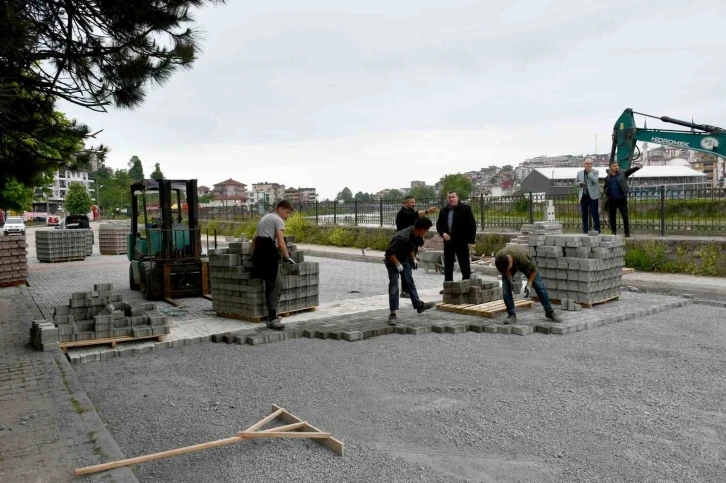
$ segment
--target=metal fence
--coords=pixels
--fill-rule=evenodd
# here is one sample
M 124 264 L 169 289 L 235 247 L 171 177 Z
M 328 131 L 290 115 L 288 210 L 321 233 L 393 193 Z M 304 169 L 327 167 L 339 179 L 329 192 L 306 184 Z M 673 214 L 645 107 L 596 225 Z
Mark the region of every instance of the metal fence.
M 686 234 L 695 235 L 726 235 L 726 189 L 668 189 L 664 186 L 630 191 L 628 205 L 631 233 L 644 233 L 666 235 Z M 546 219 L 546 207 L 551 203 L 554 208 L 556 221 L 562 223 L 564 231 L 579 231 L 582 227 L 580 204 L 576 193 L 564 195 L 545 195 L 529 193 L 520 196 L 476 197 L 464 201 L 470 205 L 481 231 L 518 231 L 521 225 Z M 395 227 L 395 217 L 402 204 L 397 201 L 380 199 L 373 201 L 355 200 L 347 202 L 338 201 L 294 203 L 295 210 L 316 225 L 341 225 L 371 227 Z M 243 221 L 257 219 L 264 213 L 271 211 L 271 207 L 202 207 L 200 215 L 200 220 Z M 417 210 L 431 206 L 445 206 L 441 199 L 417 199 Z M 601 228 L 603 232 L 609 231 L 609 218 L 602 199 L 600 205 Z M 622 218 L 618 212 L 618 232 L 622 234 Z

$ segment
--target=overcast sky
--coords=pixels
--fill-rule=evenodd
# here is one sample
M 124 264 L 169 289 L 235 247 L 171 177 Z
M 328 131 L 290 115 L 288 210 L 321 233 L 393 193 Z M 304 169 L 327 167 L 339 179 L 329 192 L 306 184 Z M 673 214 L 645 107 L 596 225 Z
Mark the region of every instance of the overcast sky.
M 268 0 L 262 3 L 230 0 L 229 4 L 197 12 L 197 24 L 203 31 L 203 52 L 191 71 L 178 71 L 166 85 L 151 89 L 142 108 L 99 114 L 63 104 L 60 109 L 102 133 L 98 139 L 112 148 L 106 165 L 123 169 L 132 155 L 141 157 L 147 176 L 158 161 L 166 177 L 195 178 L 208 187 L 230 177 L 247 184 L 266 181 L 297 187 L 316 187 L 322 199 L 334 197 L 343 187 L 366 192 L 408 185 L 412 178 L 434 183 L 444 174 L 495 165 L 516 164 L 532 156 L 587 153 L 597 150 L 609 153 L 611 128 L 624 108 L 726 127 L 726 111 L 723 19 L 726 5 L 722 0 L 693 3 L 680 0 L 539 1 L 535 0 L 500 2 L 443 0 L 416 0 L 349 2 L 338 0 Z

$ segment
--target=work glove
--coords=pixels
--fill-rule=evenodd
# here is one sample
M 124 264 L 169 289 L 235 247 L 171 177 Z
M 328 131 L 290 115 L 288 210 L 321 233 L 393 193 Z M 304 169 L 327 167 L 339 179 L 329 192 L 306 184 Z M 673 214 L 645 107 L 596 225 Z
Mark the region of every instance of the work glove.
M 418 264 L 417 260 L 412 260 L 412 268 L 413 270 L 417 270 Z
M 284 263 L 292 265 L 295 265 L 296 263 L 292 258 L 288 257 L 283 260 L 283 264 Z
M 399 262 L 396 266 L 397 271 L 400 273 L 404 272 L 403 271 L 403 267 Z
M 529 284 L 527 284 L 524 289 L 524 298 L 527 299 L 530 297 L 530 291 Z

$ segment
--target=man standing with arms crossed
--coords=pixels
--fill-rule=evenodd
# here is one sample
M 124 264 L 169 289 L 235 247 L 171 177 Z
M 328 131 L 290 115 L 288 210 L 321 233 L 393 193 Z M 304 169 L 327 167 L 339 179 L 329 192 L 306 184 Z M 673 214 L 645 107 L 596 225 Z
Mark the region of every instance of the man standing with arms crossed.
M 397 214 L 396 219 L 396 228 L 397 232 L 414 225 L 419 218 L 438 211 L 438 208 L 434 206 L 428 208 L 424 210 L 416 210 L 416 201 L 414 196 L 406 196 L 403 201 L 403 205 Z M 405 298 L 409 298 L 409 291 L 407 286 L 405 277 L 401 277 L 401 297 Z M 417 252 L 417 246 L 415 252 Z
M 605 192 L 607 199 L 606 203 L 608 207 L 611 232 L 615 236 L 617 229 L 617 210 L 620 211 L 623 221 L 625 237 L 630 237 L 630 231 L 628 209 L 628 202 L 627 198 L 629 190 L 627 178 L 643 167 L 641 166 L 635 166 L 623 172 L 620 169 L 618 162 L 611 162 L 609 171 L 605 181 Z
M 445 281 L 453 281 L 454 263 L 457 259 L 464 280 L 469 279 L 471 274 L 470 265 L 470 253 L 475 245 L 477 225 L 471 208 L 466 203 L 461 203 L 457 192 L 453 191 L 447 193 L 447 206 L 441 210 L 436 226 L 437 231 L 444 241 L 444 259 Z
M 496 268 L 502 275 L 502 293 L 508 315 L 503 324 L 513 324 L 517 323 L 513 294 L 513 275 L 518 271 L 522 272 L 527 278 L 527 284 L 524 290 L 525 299 L 529 297 L 529 286 L 534 288 L 545 311 L 545 316 L 553 322 L 560 322 L 551 305 L 547 289 L 538 273 L 536 265 L 534 264 L 527 248 L 519 245 L 507 245 L 496 254 L 495 261 Z
M 279 264 L 281 251 L 283 263 L 295 264 L 288 252 L 284 239 L 285 221 L 293 211 L 293 205 L 287 200 L 282 200 L 277 203 L 275 212 L 263 216 L 258 223 L 256 231 L 251 244 L 251 259 L 254 265 L 252 273 L 254 277 L 263 279 L 265 283 L 265 298 L 268 312 L 267 327 L 280 330 L 285 328 L 277 316 L 277 307 L 279 300 L 280 285 L 281 279 L 279 275 L 280 268 Z
M 584 169 L 579 172 L 576 177 L 575 184 L 579 187 L 578 191 L 582 216 L 583 233 L 587 234 L 589 230 L 589 215 L 592 216 L 595 231 L 599 233 L 601 230 L 598 207 L 600 191 L 598 183 L 599 177 L 599 171 L 593 168 L 593 161 L 590 157 L 584 160 Z

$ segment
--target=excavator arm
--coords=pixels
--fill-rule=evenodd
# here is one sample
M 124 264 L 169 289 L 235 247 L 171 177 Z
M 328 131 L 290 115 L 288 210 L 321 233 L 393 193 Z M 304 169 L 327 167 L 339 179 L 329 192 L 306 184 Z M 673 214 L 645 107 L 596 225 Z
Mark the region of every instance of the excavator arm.
M 691 128 L 691 131 L 666 130 L 658 129 L 637 128 L 635 123 L 634 114 L 639 114 L 630 109 L 626 109 L 616 123 L 613 130 L 610 163 L 616 161 L 623 170 L 629 169 L 632 163 L 640 156 L 636 143 L 638 141 L 678 147 L 712 154 L 726 158 L 726 130 L 715 126 L 705 125 L 674 119 L 666 116 L 660 117 L 644 115 L 648 117 L 654 117 L 664 122 Z

